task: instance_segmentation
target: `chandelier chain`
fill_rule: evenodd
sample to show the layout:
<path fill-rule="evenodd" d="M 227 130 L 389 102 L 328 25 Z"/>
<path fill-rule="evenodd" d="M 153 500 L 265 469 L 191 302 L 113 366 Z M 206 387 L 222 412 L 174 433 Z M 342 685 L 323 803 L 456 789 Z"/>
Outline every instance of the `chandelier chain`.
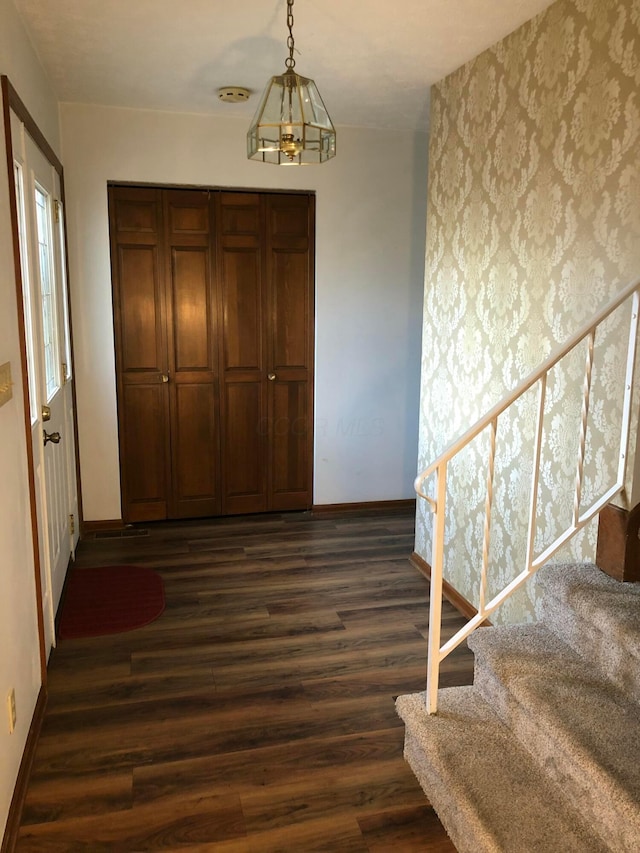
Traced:
<path fill-rule="evenodd" d="M 289 35 L 287 39 L 287 45 L 289 49 L 289 56 L 285 61 L 286 68 L 290 71 L 293 71 L 295 64 L 294 53 L 295 41 L 294 43 L 293 28 L 294 21 L 293 14 L 293 4 L 294 0 L 287 0 L 287 26 L 289 30 Z"/>

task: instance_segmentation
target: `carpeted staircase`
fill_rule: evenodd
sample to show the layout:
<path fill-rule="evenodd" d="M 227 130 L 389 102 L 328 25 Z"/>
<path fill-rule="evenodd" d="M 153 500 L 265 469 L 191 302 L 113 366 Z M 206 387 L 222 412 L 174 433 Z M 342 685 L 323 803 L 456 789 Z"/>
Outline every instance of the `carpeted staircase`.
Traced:
<path fill-rule="evenodd" d="M 406 726 L 405 756 L 460 853 L 638 853 L 640 849 L 640 584 L 620 584 L 589 564 L 546 567 L 536 576 L 543 595 L 543 620 L 535 624 L 481 629 L 467 640 L 475 655 L 474 686 L 439 690 L 438 714 L 426 714 L 424 693 L 398 697 L 397 709 Z"/>

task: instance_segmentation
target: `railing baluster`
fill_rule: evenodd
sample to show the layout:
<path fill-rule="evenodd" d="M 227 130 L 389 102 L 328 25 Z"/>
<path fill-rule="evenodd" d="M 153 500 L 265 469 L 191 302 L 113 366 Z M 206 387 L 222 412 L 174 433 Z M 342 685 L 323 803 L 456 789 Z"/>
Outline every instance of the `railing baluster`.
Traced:
<path fill-rule="evenodd" d="M 626 370 L 621 433 L 620 442 L 620 452 L 618 466 L 618 480 L 624 487 L 624 477 L 628 447 L 630 427 L 632 394 L 634 386 L 635 361 L 639 321 L 640 305 L 640 290 L 636 289 L 632 298 L 631 315 Z"/>
<path fill-rule="evenodd" d="M 539 468 L 541 452 L 544 421 L 544 415 L 546 396 L 547 372 L 540 377 L 540 387 L 534 447 L 533 468 L 532 485 L 530 499 L 529 521 L 526 560 L 526 568 L 530 571 L 533 561 L 533 556 L 537 526 L 537 508 L 538 502 Z"/>
<path fill-rule="evenodd" d="M 497 418 L 494 418 L 491 423 L 487 483 L 485 505 L 485 513 L 482 556 L 482 565 L 479 596 L 479 605 L 478 610 L 480 614 L 484 613 L 487 582 L 487 577 L 489 557 L 491 520 L 493 493 L 493 486 L 495 462 L 496 432 L 497 434 Z"/>
<path fill-rule="evenodd" d="M 437 697 L 439 680 L 442 601 L 446 496 L 447 464 L 445 461 L 437 470 L 437 493 L 432 536 L 432 558 L 430 586 L 429 638 L 428 649 L 426 702 L 428 714 L 435 714 L 437 710 Z"/>
<path fill-rule="evenodd" d="M 575 526 L 579 523 L 584 470 L 584 463 L 586 448 L 587 423 L 589 412 L 595 338 L 596 331 L 594 327 L 588 336 L 587 341 L 587 351 L 583 389 L 578 459 L 575 483 L 573 518 L 573 525 Z"/>

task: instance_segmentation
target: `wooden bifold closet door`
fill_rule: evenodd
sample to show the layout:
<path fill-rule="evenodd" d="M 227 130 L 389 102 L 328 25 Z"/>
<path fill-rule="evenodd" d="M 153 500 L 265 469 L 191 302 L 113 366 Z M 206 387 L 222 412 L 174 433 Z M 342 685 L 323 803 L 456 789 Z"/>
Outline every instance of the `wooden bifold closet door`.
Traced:
<path fill-rule="evenodd" d="M 313 302 L 314 198 L 308 194 L 270 194 L 109 186 L 109 198 L 123 519 L 130 522 L 308 508 L 312 502 L 313 400 Z"/>

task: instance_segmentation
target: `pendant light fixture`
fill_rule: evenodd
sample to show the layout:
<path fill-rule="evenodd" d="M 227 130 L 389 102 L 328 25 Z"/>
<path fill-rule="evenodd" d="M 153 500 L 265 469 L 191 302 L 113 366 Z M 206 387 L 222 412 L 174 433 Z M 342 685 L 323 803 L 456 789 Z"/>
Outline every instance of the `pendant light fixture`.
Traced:
<path fill-rule="evenodd" d="M 289 55 L 285 62 L 286 69 L 282 75 L 273 76 L 267 85 L 247 135 L 248 158 L 279 165 L 305 165 L 324 162 L 336 155 L 336 132 L 314 81 L 295 73 L 293 25 L 293 0 L 287 0 L 287 18 Z"/>

